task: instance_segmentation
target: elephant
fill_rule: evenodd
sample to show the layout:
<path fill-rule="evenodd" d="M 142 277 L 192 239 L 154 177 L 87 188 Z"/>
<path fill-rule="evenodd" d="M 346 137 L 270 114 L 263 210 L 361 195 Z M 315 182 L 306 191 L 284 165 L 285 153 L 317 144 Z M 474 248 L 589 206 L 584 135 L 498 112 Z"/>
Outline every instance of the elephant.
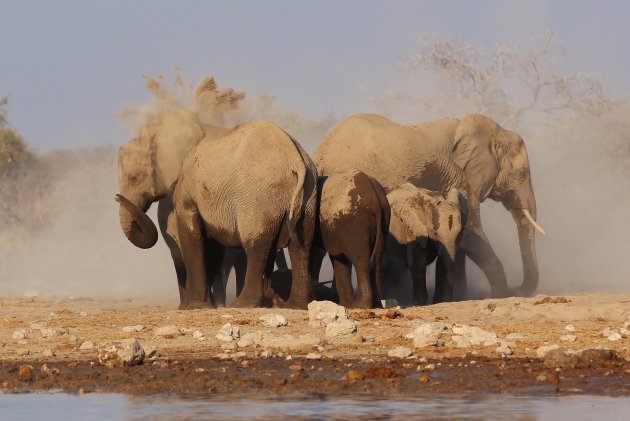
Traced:
<path fill-rule="evenodd" d="M 252 120 L 238 126 L 228 134 L 214 139 L 204 139 L 191 150 L 184 160 L 179 178 L 174 186 L 173 195 L 180 247 L 186 271 L 185 291 L 188 308 L 200 308 L 212 306 L 213 297 L 208 282 L 219 270 L 222 254 L 225 247 L 243 248 L 247 256 L 247 267 L 243 289 L 232 305 L 238 307 L 258 307 L 264 304 L 266 288 L 270 287 L 275 254 L 277 250 L 288 246 L 293 270 L 290 295 L 285 306 L 305 309 L 312 296 L 312 285 L 308 268 L 310 250 L 315 228 L 316 215 L 317 173 L 312 160 L 293 138 L 273 123 L 262 120 Z"/>
<path fill-rule="evenodd" d="M 358 170 L 351 170 L 319 178 L 318 187 L 319 219 L 310 264 L 311 278 L 318 279 L 323 258 L 327 252 L 332 262 L 336 289 L 341 305 L 352 308 L 365 308 L 380 307 L 381 264 L 390 218 L 390 207 L 383 187 L 373 178 Z M 351 279 L 352 265 L 355 269 L 357 278 L 357 290 L 355 295 Z"/>
<path fill-rule="evenodd" d="M 453 187 L 444 198 L 440 193 L 418 188 L 410 183 L 406 183 L 387 195 L 391 208 L 391 218 L 383 262 L 383 277 L 382 294 L 384 298 L 396 298 L 401 305 L 427 305 L 428 297 L 426 285 L 426 267 L 437 259 L 435 287 L 433 303 L 452 300 L 452 288 L 455 274 L 454 267 L 456 252 L 466 223 L 467 209 L 465 198 Z M 400 284 L 406 280 L 404 276 L 408 271 L 412 276 L 413 295 L 399 293 L 407 288 Z"/>
<path fill-rule="evenodd" d="M 196 113 L 188 110 L 176 110 L 164 112 L 140 129 L 138 136 L 120 147 L 118 161 L 119 194 L 115 198 L 120 205 L 119 211 L 121 228 L 132 244 L 145 249 L 152 247 L 157 241 L 158 233 L 146 212 L 153 202 L 158 202 L 157 218 L 161 234 L 171 253 L 178 282 L 181 310 L 187 306 L 184 294 L 186 272 L 180 249 L 171 187 L 179 176 L 183 160 L 190 150 L 204 138 L 216 138 L 229 133 L 231 129 L 201 124 Z M 244 279 L 244 271 L 246 260 L 244 253 L 238 249 L 230 248 L 225 251 L 224 259 L 218 281 L 214 283 L 219 299 L 224 298 L 217 304 L 225 304 L 225 286 L 232 264 L 237 272 L 237 285 L 241 285 Z"/>
<path fill-rule="evenodd" d="M 493 297 L 516 295 L 531 295 L 537 288 L 539 276 L 535 245 L 534 228 L 544 233 L 536 221 L 536 203 L 531 180 L 529 162 L 523 139 L 516 133 L 504 129 L 488 117 L 481 115 L 469 115 L 460 120 L 447 118 L 411 126 L 400 125 L 382 116 L 373 114 L 357 114 L 340 121 L 327 132 L 313 157 L 319 174 L 325 176 L 355 168 L 363 171 L 380 182 L 387 193 L 408 182 L 420 187 L 446 195 L 451 188 L 456 188 L 465 196 L 469 212 L 467 224 L 456 258 L 457 287 L 465 291 L 465 256 L 470 257 L 483 271 L 489 281 Z M 482 228 L 479 204 L 488 197 L 500 201 L 511 213 L 517 225 L 524 273 L 522 284 L 514 289 L 509 287 L 504 269 Z"/>

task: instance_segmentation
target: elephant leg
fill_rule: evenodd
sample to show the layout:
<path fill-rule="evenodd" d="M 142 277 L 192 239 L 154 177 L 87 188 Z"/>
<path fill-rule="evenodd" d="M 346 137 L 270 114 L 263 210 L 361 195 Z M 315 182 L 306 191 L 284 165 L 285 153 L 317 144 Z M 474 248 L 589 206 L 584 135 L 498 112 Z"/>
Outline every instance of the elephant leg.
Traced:
<path fill-rule="evenodd" d="M 221 263 L 220 268 L 217 274 L 214 278 L 214 282 L 212 288 L 213 295 L 216 303 L 217 307 L 226 307 L 226 291 L 229 275 L 231 268 L 231 263 L 228 254 L 231 252 L 225 249 L 223 258 Z"/>
<path fill-rule="evenodd" d="M 185 292 L 185 299 L 180 305 L 180 309 L 208 308 L 213 306 L 212 297 L 206 277 L 205 243 L 201 235 L 200 231 L 193 233 L 190 227 L 200 227 L 199 215 L 186 212 L 186 216 L 193 221 L 189 223 L 178 216 L 178 231 L 182 255 L 186 271 Z"/>
<path fill-rule="evenodd" d="M 236 296 L 240 295 L 243 289 L 245 282 L 247 263 L 247 256 L 244 251 L 239 249 L 234 251 L 233 265 L 235 272 Z"/>
<path fill-rule="evenodd" d="M 264 296 L 264 274 L 267 261 L 267 253 L 257 251 L 247 250 L 247 266 L 244 286 L 241 292 L 233 302 L 231 307 L 240 307 L 244 308 L 259 307 L 263 306 Z"/>
<path fill-rule="evenodd" d="M 427 252 L 426 249 L 416 244 L 410 245 L 411 257 L 411 265 L 410 269 L 412 277 L 412 281 L 414 298 L 414 305 L 426 305 L 428 301 L 428 295 L 426 283 Z"/>
<path fill-rule="evenodd" d="M 467 299 L 467 290 L 466 267 L 466 255 L 463 251 L 459 250 L 457 251 L 453 269 L 447 273 L 452 276 L 451 282 L 453 289 L 452 297 L 452 301 L 459 301 Z"/>
<path fill-rule="evenodd" d="M 326 255 L 326 251 L 322 248 L 313 246 L 309 258 L 309 272 L 312 280 L 315 284 L 319 284 L 319 277 L 323 260 Z"/>
<path fill-rule="evenodd" d="M 357 290 L 351 306 L 353 308 L 372 308 L 374 303 L 373 301 L 374 295 L 372 279 L 369 258 L 369 254 L 360 259 L 356 259 L 353 261 L 357 277 Z"/>
<path fill-rule="evenodd" d="M 341 255 L 342 256 L 330 256 L 333 266 L 336 290 L 339 297 L 339 302 L 341 306 L 349 307 L 353 304 L 354 298 L 354 293 L 351 280 L 351 274 L 352 264 L 345 256 Z"/>
<path fill-rule="evenodd" d="M 284 249 L 277 250 L 275 256 L 275 263 L 277 267 L 278 270 L 288 270 L 288 267 L 286 259 L 284 252 Z"/>

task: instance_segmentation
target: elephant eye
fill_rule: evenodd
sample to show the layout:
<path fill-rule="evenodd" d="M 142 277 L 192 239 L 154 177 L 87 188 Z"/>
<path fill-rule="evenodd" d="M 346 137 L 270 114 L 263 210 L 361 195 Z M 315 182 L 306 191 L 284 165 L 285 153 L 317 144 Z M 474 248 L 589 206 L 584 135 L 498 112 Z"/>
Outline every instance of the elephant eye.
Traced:
<path fill-rule="evenodd" d="M 143 178 L 143 176 L 141 175 L 130 175 L 129 177 L 128 175 L 128 180 L 131 185 L 136 185 L 140 184 Z"/>

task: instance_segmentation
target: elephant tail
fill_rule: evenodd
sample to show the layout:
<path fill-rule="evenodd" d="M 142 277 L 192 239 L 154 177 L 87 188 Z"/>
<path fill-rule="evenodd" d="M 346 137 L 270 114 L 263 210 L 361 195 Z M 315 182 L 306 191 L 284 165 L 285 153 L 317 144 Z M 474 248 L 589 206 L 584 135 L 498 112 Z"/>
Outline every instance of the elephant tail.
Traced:
<path fill-rule="evenodd" d="M 289 211 L 288 224 L 290 237 L 292 237 L 295 230 L 295 225 L 296 221 L 301 215 L 301 209 L 303 205 L 301 198 L 303 194 L 304 185 L 306 177 L 306 169 L 303 163 L 301 161 L 299 165 L 295 165 L 291 170 L 297 175 L 297 183 L 292 195 Z"/>

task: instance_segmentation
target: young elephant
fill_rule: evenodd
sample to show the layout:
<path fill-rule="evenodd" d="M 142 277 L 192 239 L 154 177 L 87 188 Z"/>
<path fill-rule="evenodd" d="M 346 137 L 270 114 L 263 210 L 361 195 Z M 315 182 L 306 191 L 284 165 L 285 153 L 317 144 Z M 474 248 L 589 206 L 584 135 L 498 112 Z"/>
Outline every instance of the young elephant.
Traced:
<path fill-rule="evenodd" d="M 362 308 L 380 307 L 381 262 L 390 219 L 390 208 L 383 188 L 375 179 L 358 170 L 349 171 L 319 178 L 318 186 L 319 194 L 319 229 L 311 259 L 311 276 L 317 281 L 323 258 L 328 251 L 333 265 L 336 287 L 340 304 L 347 307 Z M 351 272 L 353 264 L 357 275 L 357 291 L 355 296 L 351 281 Z"/>
<path fill-rule="evenodd" d="M 439 193 L 419 188 L 409 183 L 405 183 L 398 189 L 393 191 L 387 196 L 392 212 L 383 265 L 385 282 L 383 286 L 383 296 L 389 298 L 397 298 L 401 304 L 412 304 L 406 299 L 409 295 L 395 292 L 406 289 L 404 285 L 407 270 L 411 273 L 413 290 L 413 304 L 418 305 L 427 305 L 428 297 L 426 285 L 426 267 L 437 258 L 434 303 L 452 300 L 455 260 L 459 241 L 462 235 L 466 220 L 467 210 L 465 199 L 456 189 L 451 189 L 445 198 Z"/>
<path fill-rule="evenodd" d="M 213 279 L 220 263 L 224 247 L 243 248 L 247 256 L 247 264 L 244 287 L 233 305 L 237 307 L 254 307 L 263 304 L 266 285 L 270 284 L 276 250 L 288 246 L 293 270 L 292 288 L 287 306 L 305 308 L 312 297 L 312 285 L 308 270 L 308 259 L 316 221 L 316 170 L 311 160 L 298 143 L 276 125 L 268 121 L 256 120 L 242 124 L 225 136 L 215 139 L 202 140 L 185 158 L 180 177 L 174 190 L 175 211 L 180 245 L 186 272 L 186 291 L 188 308 L 210 306 L 212 299 L 207 279 Z M 207 261 L 212 264 L 210 270 L 206 267 Z"/>

